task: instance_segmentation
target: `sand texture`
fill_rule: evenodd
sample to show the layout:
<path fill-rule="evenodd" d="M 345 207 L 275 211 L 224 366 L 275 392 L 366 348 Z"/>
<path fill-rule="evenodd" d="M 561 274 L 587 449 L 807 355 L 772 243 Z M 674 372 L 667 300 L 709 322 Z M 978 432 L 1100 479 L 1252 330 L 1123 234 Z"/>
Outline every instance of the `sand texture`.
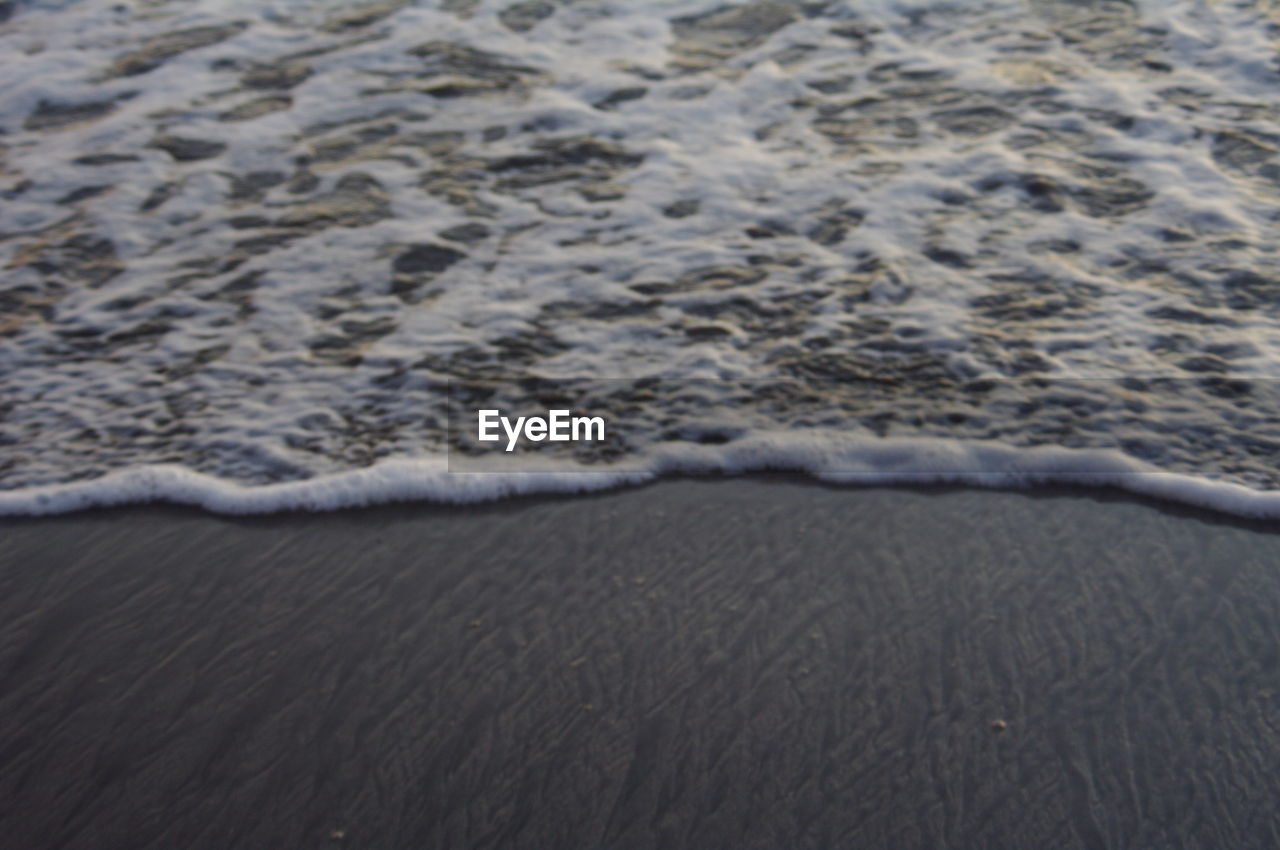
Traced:
<path fill-rule="evenodd" d="M 0 530 L 0 833 L 7 848 L 339 847 L 348 848 L 630 848 L 1277 847 L 1277 667 L 1280 539 L 1256 528 L 1085 495 L 832 489 L 787 480 L 678 481 L 595 497 L 535 500 L 470 509 L 390 508 L 332 515 L 231 519 L 157 507 L 4 523 Z"/>

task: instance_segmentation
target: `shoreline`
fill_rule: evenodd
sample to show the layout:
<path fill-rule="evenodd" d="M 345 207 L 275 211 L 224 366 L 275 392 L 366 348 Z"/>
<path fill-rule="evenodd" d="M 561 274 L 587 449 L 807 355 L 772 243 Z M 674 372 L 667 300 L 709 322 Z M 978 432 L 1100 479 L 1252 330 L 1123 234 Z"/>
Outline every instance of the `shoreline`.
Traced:
<path fill-rule="evenodd" d="M 671 485 L 785 484 L 834 493 L 908 493 L 926 496 L 941 496 L 968 493 L 1021 497 L 1034 501 L 1080 499 L 1100 504 L 1127 504 L 1149 509 L 1171 518 L 1191 519 L 1266 535 L 1280 535 L 1280 526 L 1272 517 L 1243 515 L 1133 490 L 1112 483 L 1062 482 L 988 485 L 972 483 L 928 480 L 881 482 L 832 481 L 810 473 L 786 469 L 769 469 L 746 472 L 681 473 L 651 477 L 635 483 L 621 483 L 580 490 L 540 490 L 463 502 L 409 499 L 327 508 L 290 507 L 271 511 L 239 513 L 214 511 L 200 505 L 161 500 L 90 506 L 57 513 L 35 514 L 0 514 L 0 528 L 10 524 L 72 522 L 89 517 L 125 516 L 141 512 L 181 518 L 203 518 L 243 523 L 322 521 L 337 516 L 394 518 L 404 520 L 439 514 L 443 517 L 477 511 L 519 511 L 532 506 L 610 498 Z"/>
<path fill-rule="evenodd" d="M 52 518 L 0 520 L 7 542 L 0 561 L 0 826 L 17 847 L 166 846 L 499 847 L 832 847 L 1034 846 L 1053 834 L 1056 847 L 1255 846 L 1273 836 L 1269 802 L 1280 790 L 1266 756 L 1279 743 L 1273 728 L 1280 536 L 1255 524 L 1117 496 L 943 488 L 847 488 L 779 475 L 725 480 L 673 480 L 578 498 L 540 497 L 465 507 L 399 505 L 316 515 L 222 517 L 170 506 L 121 508 Z"/>
<path fill-rule="evenodd" d="M 645 466 L 605 468 L 532 459 L 513 467 L 503 460 L 493 469 L 453 470 L 449 456 L 382 461 L 367 467 L 279 483 L 244 485 L 173 464 L 128 467 L 85 480 L 0 491 L 0 518 L 67 514 L 110 507 L 162 503 L 194 506 L 216 515 L 260 515 L 295 511 L 326 512 L 399 504 L 475 505 L 540 495 L 562 496 L 613 491 L 655 482 L 696 478 L 731 478 L 776 473 L 804 476 L 816 482 L 861 488 L 938 485 L 999 491 L 1070 490 L 1114 490 L 1139 498 L 1186 505 L 1218 514 L 1261 520 L 1280 518 L 1280 490 L 1258 490 L 1236 481 L 1162 470 L 1114 451 L 1040 446 L 1023 449 L 992 442 L 925 439 L 880 439 L 868 442 L 853 437 L 836 446 L 804 435 L 777 434 L 746 438 L 727 445 L 676 444 L 644 459 Z"/>

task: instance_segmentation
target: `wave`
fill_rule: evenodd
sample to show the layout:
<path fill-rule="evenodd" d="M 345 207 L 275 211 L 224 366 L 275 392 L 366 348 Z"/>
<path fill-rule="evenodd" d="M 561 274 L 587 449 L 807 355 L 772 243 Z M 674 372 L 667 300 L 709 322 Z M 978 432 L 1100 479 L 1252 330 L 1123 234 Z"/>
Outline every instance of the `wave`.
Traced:
<path fill-rule="evenodd" d="M 800 472 L 826 483 L 851 485 L 956 484 L 1004 489 L 1066 484 L 1116 488 L 1131 493 L 1248 518 L 1280 518 L 1280 492 L 1257 490 L 1235 483 L 1164 471 L 1111 450 L 1083 450 L 1054 447 L 1019 448 L 997 444 L 935 439 L 881 439 L 872 441 L 811 434 L 751 435 L 729 446 L 681 445 L 654 452 L 641 469 L 528 462 L 520 471 L 450 472 L 446 457 L 386 461 L 366 468 L 286 483 L 246 486 L 172 464 L 138 466 L 116 471 L 92 480 L 0 492 L 0 516 L 35 516 L 64 514 L 86 509 L 156 502 L 197 507 L 218 514 L 267 514 L 292 511 L 329 511 L 401 502 L 469 504 L 521 496 L 596 492 L 681 475 L 737 475 L 767 471 Z"/>
<path fill-rule="evenodd" d="M 672 474 L 787 468 L 839 481 L 1098 482 L 1233 511 L 1267 515 L 1280 484 L 1280 258 L 1270 237 L 1280 216 L 1279 80 L 1264 9 L 1189 1 L 1086 5 L 1058 0 L 951 3 L 670 0 L 513 4 L 508 0 L 379 0 L 338 9 L 323 0 L 206 0 L 135 7 L 110 0 L 0 3 L 0 48 L 6 54 L 0 183 L 0 506 L 11 515 L 161 499 L 230 513 L 337 507 L 403 499 L 454 501 L 612 486 Z M 618 429 L 574 456 L 582 466 L 496 468 L 480 477 L 461 476 L 447 384 L 508 410 L 563 396 Z M 553 387 L 581 375 L 620 379 Z"/>

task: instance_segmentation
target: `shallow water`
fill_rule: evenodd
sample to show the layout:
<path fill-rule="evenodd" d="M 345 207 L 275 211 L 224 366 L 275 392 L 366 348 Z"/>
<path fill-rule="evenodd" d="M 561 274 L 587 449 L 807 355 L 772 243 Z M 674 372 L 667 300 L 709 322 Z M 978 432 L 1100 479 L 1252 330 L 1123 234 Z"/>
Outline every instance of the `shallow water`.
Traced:
<path fill-rule="evenodd" d="M 383 2 L 335 11 L 324 2 L 3 3 L 0 58 L 0 482 L 12 511 L 37 508 L 29 490 L 162 463 L 244 486 L 296 482 L 393 461 L 417 462 L 434 475 L 449 450 L 447 385 L 524 387 L 496 397 L 517 404 L 530 380 L 613 379 L 590 403 L 630 429 L 607 453 L 567 459 L 560 470 L 622 462 L 631 470 L 778 465 L 845 473 L 889 438 L 964 457 L 946 469 L 958 473 L 1009 473 L 973 447 L 1061 447 L 1088 452 L 1059 471 L 1170 471 L 1199 480 L 1276 489 L 1280 326 L 1273 223 L 1280 214 L 1280 79 L 1273 53 L 1280 6 L 1266 2 L 717 3 L 711 2 Z M 447 499 L 475 486 L 445 478 L 427 495 Z M 370 477 L 359 479 L 367 501 L 392 497 Z"/>

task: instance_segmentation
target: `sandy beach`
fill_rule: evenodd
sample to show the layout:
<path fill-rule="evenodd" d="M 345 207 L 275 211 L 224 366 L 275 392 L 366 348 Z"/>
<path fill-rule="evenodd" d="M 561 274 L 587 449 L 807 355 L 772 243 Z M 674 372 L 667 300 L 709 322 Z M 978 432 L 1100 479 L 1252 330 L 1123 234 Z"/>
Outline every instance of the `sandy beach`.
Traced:
<path fill-rule="evenodd" d="M 457 850 L 1280 848 L 1280 247 L 1280 2 L 737 0 L 0 0 L 0 850 Z"/>
<path fill-rule="evenodd" d="M 1277 645 L 1280 539 L 1262 527 L 1096 493 L 830 488 L 783 476 L 726 481 L 681 480 L 589 497 L 532 499 L 462 509 L 417 505 L 315 515 L 229 519 L 176 508 L 144 507 L 2 523 L 0 535 L 0 830 L 6 848 L 338 847 L 349 848 L 620 848 L 1259 847 L 1277 844 Z"/>

